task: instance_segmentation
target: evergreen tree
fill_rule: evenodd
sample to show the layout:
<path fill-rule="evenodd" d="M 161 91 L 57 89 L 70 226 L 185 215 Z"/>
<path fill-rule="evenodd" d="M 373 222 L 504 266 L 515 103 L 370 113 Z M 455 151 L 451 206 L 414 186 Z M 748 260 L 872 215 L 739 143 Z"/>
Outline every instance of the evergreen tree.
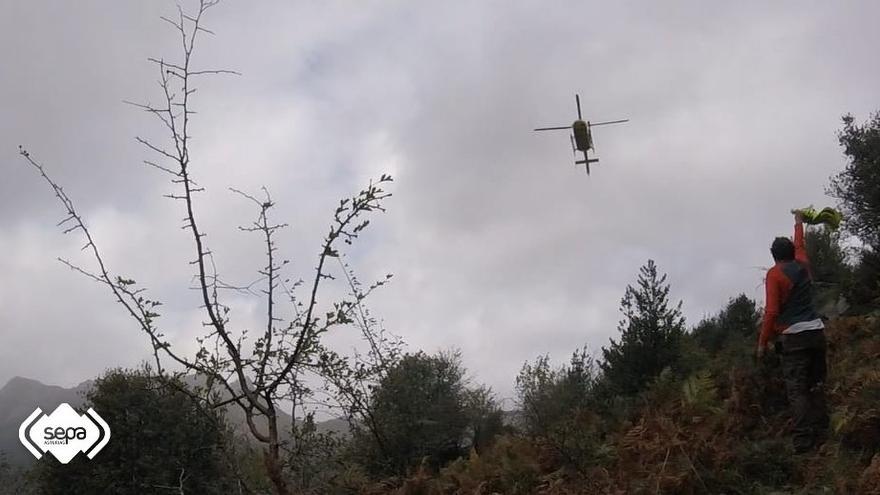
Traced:
<path fill-rule="evenodd" d="M 684 332 L 684 319 L 681 313 L 681 302 L 671 308 L 669 302 L 669 286 L 666 282 L 666 274 L 660 275 L 653 260 L 649 260 L 640 270 L 636 287 L 628 286 L 621 302 L 621 308 L 624 318 L 619 324 L 620 340 L 616 342 L 611 338 L 609 347 L 602 349 L 604 360 L 600 365 L 606 384 L 612 393 L 628 395 L 638 392 L 652 378 L 658 375 L 664 368 L 674 367 L 681 354 L 680 342 Z"/>
<path fill-rule="evenodd" d="M 699 346 L 713 355 L 722 350 L 732 338 L 741 339 L 746 338 L 752 341 L 756 338 L 761 315 L 757 308 L 755 301 L 744 294 L 741 294 L 735 298 L 731 298 L 725 308 L 720 311 L 716 316 L 702 320 L 693 330 L 692 335 Z"/>

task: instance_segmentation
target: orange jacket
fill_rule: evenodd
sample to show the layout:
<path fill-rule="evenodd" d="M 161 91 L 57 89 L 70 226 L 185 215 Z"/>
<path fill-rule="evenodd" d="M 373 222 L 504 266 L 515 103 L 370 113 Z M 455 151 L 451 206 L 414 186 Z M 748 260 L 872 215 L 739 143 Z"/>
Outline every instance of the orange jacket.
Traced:
<path fill-rule="evenodd" d="M 777 262 L 767 273 L 765 285 L 766 292 L 764 316 L 759 338 L 759 346 L 765 346 L 772 337 L 783 331 L 789 326 L 790 322 L 783 323 L 778 321 L 778 317 L 788 301 L 795 283 L 790 276 L 786 274 L 786 265 L 793 263 L 800 263 L 806 270 L 806 275 L 809 279 L 809 260 L 806 252 L 804 238 L 804 231 L 802 223 L 798 222 L 795 226 L 794 236 L 795 256 L 795 261 Z"/>

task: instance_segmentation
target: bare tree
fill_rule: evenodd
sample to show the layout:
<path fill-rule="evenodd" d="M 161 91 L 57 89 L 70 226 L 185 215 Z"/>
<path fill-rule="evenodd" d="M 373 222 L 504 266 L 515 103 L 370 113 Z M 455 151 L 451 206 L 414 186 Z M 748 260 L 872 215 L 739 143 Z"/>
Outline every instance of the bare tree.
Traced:
<path fill-rule="evenodd" d="M 246 289 L 259 285 L 266 302 L 265 327 L 254 341 L 249 341 L 246 331 L 233 325 L 229 307 L 223 303 L 224 290 L 245 290 L 221 279 L 197 216 L 197 195 L 204 190 L 194 181 L 190 147 L 195 82 L 201 75 L 238 74 L 229 70 L 195 69 L 191 59 L 197 39 L 213 33 L 202 25 L 203 16 L 219 0 L 200 0 L 197 12 L 191 14 L 178 7 L 177 18 L 162 17 L 180 36 L 182 59 L 172 62 L 162 59 L 148 59 L 158 68 L 162 97 L 160 105 L 127 102 L 155 117 L 167 132 L 169 142 L 162 144 L 137 136 L 138 141 L 158 157 L 144 163 L 168 175 L 177 191 L 166 196 L 181 203 L 184 213 L 184 228 L 190 233 L 194 254 L 189 263 L 195 267 L 195 284 L 205 316 L 203 333 L 198 339 L 199 349 L 193 356 L 176 350 L 166 339 L 158 324 L 160 301 L 148 297 L 133 279 L 116 274 L 109 268 L 89 228 L 67 193 L 50 177 L 45 168 L 22 147 L 19 152 L 49 185 L 66 211 L 64 233 L 79 232 L 85 239 L 84 249 L 90 252 L 97 268 L 89 270 L 62 258 L 60 262 L 109 288 L 115 298 L 150 339 L 158 374 L 196 374 L 205 381 L 192 395 L 206 408 L 236 407 L 243 411 L 250 435 L 263 445 L 264 468 L 277 494 L 292 493 L 286 477 L 285 437 L 282 432 L 293 425 L 279 424 L 280 406 L 291 403 L 293 418 L 304 417 L 310 404 L 321 403 L 341 408 L 353 423 L 371 425 L 367 399 L 369 388 L 399 354 L 401 342 L 388 336 L 362 304 L 371 292 L 386 283 L 390 277 L 362 286 L 341 258 L 339 243 L 350 245 L 369 224 L 369 214 L 384 211 L 383 202 L 391 195 L 383 189 L 392 179 L 385 174 L 352 197 L 340 201 L 318 253 L 315 269 L 309 280 L 288 284 L 282 273 L 288 262 L 279 257 L 274 235 L 287 225 L 270 221 L 270 213 L 275 204 L 265 187 L 261 198 L 233 189 L 235 193 L 256 205 L 258 214 L 253 224 L 240 229 L 258 234 L 265 248 L 266 263 L 259 272 L 261 278 Z M 353 324 L 360 328 L 370 351 L 350 357 L 327 348 L 321 337 L 333 327 Z M 350 290 L 346 296 L 327 306 L 318 305 L 322 284 L 335 279 L 331 265 L 336 258 Z M 308 384 L 310 377 L 324 382 L 327 389 L 313 390 Z M 278 308 L 285 303 L 293 316 L 285 320 Z M 180 489 L 182 493 L 185 478 L 181 472 Z"/>

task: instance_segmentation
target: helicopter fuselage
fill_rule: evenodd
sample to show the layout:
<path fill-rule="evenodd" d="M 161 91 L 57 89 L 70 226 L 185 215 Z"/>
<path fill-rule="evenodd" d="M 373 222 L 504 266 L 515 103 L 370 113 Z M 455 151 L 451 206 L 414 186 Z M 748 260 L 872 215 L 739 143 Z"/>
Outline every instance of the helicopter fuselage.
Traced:
<path fill-rule="evenodd" d="M 577 120 L 572 124 L 572 128 L 576 149 L 585 152 L 593 148 L 589 123 L 582 120 Z"/>

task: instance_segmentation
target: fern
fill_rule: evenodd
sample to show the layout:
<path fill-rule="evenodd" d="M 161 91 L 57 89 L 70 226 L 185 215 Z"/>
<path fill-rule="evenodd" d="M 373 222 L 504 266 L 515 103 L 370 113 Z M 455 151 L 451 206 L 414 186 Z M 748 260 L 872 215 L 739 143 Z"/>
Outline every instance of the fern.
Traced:
<path fill-rule="evenodd" d="M 716 405 L 718 398 L 718 392 L 711 374 L 708 370 L 704 370 L 688 378 L 682 385 L 682 405 L 687 409 L 703 412 L 716 412 L 719 410 Z"/>
<path fill-rule="evenodd" d="M 830 423 L 832 430 L 835 434 L 840 434 L 840 432 L 846 428 L 855 415 L 849 412 L 849 406 L 844 406 L 835 410 L 830 417 Z"/>

